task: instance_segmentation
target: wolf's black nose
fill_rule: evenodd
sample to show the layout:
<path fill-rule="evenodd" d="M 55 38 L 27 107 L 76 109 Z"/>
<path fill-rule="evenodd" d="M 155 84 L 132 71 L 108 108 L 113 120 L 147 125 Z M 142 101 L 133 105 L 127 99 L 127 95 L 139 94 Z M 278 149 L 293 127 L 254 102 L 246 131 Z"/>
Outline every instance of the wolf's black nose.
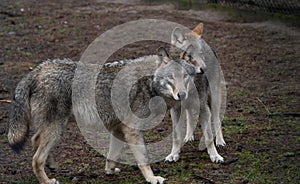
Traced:
<path fill-rule="evenodd" d="M 204 74 L 204 70 L 205 69 L 201 68 L 197 70 L 197 73 L 202 74 Z"/>
<path fill-rule="evenodd" d="M 177 95 L 179 99 L 179 100 L 183 100 L 186 96 L 186 93 L 181 91 L 177 94 Z"/>

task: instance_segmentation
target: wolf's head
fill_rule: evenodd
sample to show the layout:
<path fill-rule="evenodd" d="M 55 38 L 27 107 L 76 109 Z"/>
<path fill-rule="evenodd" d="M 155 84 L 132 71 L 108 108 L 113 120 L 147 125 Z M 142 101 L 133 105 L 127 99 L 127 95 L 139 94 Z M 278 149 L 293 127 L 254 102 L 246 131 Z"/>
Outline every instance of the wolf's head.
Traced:
<path fill-rule="evenodd" d="M 159 58 L 158 65 L 159 65 L 154 74 L 153 82 L 153 86 L 158 93 L 162 95 L 167 97 L 171 97 L 176 100 L 183 100 L 187 99 L 189 86 L 193 82 L 193 78 L 195 74 L 195 70 L 194 66 L 188 63 L 183 59 L 179 58 L 173 59 L 170 58 L 167 52 L 164 48 L 159 48 Z"/>
<path fill-rule="evenodd" d="M 187 60 L 192 64 L 195 66 L 196 72 L 197 73 L 204 73 L 205 67 L 206 69 L 206 64 L 205 64 L 202 52 L 202 46 L 201 42 L 202 42 L 203 25 L 204 24 L 200 23 L 190 32 L 186 32 L 183 30 L 179 28 L 175 28 L 172 33 L 171 38 L 171 44 L 178 48 L 183 52 L 180 53 L 180 57 Z M 188 59 L 183 57 L 186 56 L 183 51 L 190 52 L 191 52 L 192 59 Z M 189 46 L 193 45 L 193 50 L 189 50 Z"/>

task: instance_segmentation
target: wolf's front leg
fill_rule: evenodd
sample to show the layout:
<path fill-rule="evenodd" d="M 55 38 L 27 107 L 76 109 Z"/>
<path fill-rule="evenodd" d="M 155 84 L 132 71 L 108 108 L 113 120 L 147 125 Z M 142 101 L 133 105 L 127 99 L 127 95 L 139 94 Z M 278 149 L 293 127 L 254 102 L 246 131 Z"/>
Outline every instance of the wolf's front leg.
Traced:
<path fill-rule="evenodd" d="M 158 176 L 154 176 L 154 175 L 149 163 L 148 156 L 142 133 L 138 130 L 125 126 L 123 126 L 122 131 L 123 129 L 124 136 L 132 151 L 140 169 L 147 182 L 149 182 L 152 184 L 161 184 L 166 180 L 162 177 Z"/>
<path fill-rule="evenodd" d="M 165 158 L 165 161 L 172 162 L 174 161 L 175 162 L 179 160 L 179 155 L 182 143 L 181 133 L 182 127 L 182 122 L 178 120 L 180 120 L 180 108 L 172 108 L 171 110 L 171 114 L 173 130 L 172 134 L 173 138 L 172 149 L 171 153 Z"/>
<path fill-rule="evenodd" d="M 187 129 L 186 134 L 184 140 L 186 142 L 190 141 L 194 141 L 194 137 L 193 132 L 194 134 L 195 124 L 196 122 L 193 121 L 192 112 L 192 110 L 187 108 L 186 111 L 187 125 Z"/>

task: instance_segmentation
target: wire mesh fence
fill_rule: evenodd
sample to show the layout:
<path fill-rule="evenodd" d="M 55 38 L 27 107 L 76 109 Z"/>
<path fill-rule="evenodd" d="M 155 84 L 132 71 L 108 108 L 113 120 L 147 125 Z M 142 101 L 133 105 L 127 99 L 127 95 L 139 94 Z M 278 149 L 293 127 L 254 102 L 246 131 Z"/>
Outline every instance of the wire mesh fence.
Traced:
<path fill-rule="evenodd" d="M 202 1 L 208 3 L 215 3 L 223 5 L 237 7 L 243 9 L 257 10 L 269 12 L 274 13 L 295 14 L 300 15 L 300 0 L 199 0 L 197 1 Z"/>
<path fill-rule="evenodd" d="M 196 8 L 206 4 L 214 4 L 237 8 L 242 9 L 263 11 L 273 13 L 294 14 L 300 16 L 300 0 L 146 0 L 144 1 L 151 2 L 172 2 L 178 4 L 179 6 L 192 8 L 190 7 L 192 7 Z"/>

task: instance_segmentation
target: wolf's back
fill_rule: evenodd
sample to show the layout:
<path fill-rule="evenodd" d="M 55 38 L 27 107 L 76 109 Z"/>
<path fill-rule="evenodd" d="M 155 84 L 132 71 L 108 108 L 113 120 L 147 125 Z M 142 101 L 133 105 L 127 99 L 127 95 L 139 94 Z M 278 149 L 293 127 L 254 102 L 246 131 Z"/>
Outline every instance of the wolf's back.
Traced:
<path fill-rule="evenodd" d="M 7 133 L 9 145 L 11 146 L 14 151 L 18 152 L 22 149 L 27 137 L 29 130 L 30 108 L 29 102 L 30 90 L 32 83 L 32 73 L 29 73 L 19 82 L 16 88 L 14 96 L 11 103 L 10 115 L 8 125 L 8 135 Z"/>

